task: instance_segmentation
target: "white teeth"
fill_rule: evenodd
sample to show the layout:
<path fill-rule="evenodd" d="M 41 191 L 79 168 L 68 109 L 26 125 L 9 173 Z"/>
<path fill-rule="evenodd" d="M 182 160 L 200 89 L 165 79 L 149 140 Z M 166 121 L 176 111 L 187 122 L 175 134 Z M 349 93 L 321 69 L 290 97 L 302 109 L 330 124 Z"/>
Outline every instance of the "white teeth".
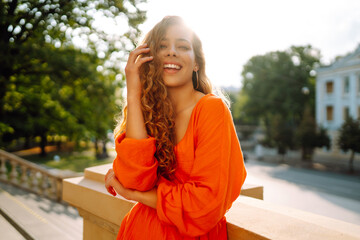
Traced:
<path fill-rule="evenodd" d="M 181 67 L 179 65 L 171 64 L 164 64 L 164 68 L 168 68 L 180 70 Z"/>

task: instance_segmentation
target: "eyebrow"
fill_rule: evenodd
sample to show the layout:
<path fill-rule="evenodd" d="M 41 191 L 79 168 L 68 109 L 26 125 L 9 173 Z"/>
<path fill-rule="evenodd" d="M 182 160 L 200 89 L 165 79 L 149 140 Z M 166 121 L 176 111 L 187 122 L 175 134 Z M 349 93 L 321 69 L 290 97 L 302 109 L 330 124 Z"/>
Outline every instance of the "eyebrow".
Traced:
<path fill-rule="evenodd" d="M 179 38 L 175 40 L 178 42 L 186 42 L 190 44 L 192 43 L 188 40 L 184 38 Z M 160 41 L 168 41 L 168 38 L 164 38 Z"/>

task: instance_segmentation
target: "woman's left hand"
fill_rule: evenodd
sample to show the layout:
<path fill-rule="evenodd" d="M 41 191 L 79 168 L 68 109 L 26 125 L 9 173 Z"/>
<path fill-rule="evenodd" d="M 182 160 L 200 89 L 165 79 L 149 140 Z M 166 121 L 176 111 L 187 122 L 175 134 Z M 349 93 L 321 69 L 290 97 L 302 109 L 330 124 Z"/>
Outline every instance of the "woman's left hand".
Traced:
<path fill-rule="evenodd" d="M 131 200 L 134 190 L 128 189 L 123 186 L 116 177 L 114 172 L 113 169 L 109 169 L 106 175 L 105 176 L 105 186 L 108 192 L 114 196 L 116 196 L 116 192 L 117 193 L 126 199 Z"/>

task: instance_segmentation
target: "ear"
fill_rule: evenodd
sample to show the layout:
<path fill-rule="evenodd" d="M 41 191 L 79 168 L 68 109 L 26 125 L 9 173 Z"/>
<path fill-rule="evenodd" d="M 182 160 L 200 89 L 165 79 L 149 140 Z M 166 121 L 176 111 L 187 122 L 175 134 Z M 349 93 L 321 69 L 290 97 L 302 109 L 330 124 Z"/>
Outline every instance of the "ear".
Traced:
<path fill-rule="evenodd" d="M 196 73 L 199 69 L 199 67 L 197 63 L 195 63 L 194 70 Z"/>

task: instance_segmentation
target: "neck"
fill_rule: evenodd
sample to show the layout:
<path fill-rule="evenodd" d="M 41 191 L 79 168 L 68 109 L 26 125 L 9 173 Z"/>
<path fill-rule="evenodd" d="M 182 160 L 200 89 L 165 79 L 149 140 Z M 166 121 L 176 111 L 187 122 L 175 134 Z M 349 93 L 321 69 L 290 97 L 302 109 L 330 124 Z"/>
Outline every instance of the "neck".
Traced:
<path fill-rule="evenodd" d="M 193 105 L 196 100 L 196 92 L 191 83 L 191 85 L 184 86 L 180 88 L 170 88 L 172 87 L 167 88 L 168 93 L 176 114 Z"/>

